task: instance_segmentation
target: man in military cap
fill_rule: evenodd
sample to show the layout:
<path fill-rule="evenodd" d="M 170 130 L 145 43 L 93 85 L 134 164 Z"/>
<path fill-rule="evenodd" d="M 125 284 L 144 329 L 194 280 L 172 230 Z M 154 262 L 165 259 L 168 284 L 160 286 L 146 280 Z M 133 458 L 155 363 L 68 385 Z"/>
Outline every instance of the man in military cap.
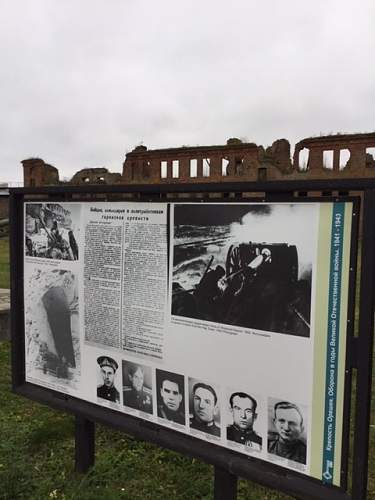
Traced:
<path fill-rule="evenodd" d="M 157 412 L 159 417 L 183 425 L 185 424 L 185 417 L 183 397 L 183 376 L 161 370 L 157 370 L 158 391 L 160 391 L 159 402 Z"/>
<path fill-rule="evenodd" d="M 124 387 L 123 398 L 124 396 L 124 405 L 147 413 L 152 414 L 152 390 L 144 385 L 144 379 L 145 375 L 143 366 L 139 365 L 129 364 L 128 375 L 130 385 Z"/>
<path fill-rule="evenodd" d="M 260 451 L 262 446 L 262 438 L 252 429 L 257 416 L 256 410 L 257 406 L 257 401 L 251 396 L 243 392 L 236 392 L 231 395 L 229 400 L 230 404 L 230 409 L 233 419 L 233 424 L 227 427 L 227 440 L 233 441 L 248 446 L 255 450 Z"/>
<path fill-rule="evenodd" d="M 97 358 L 97 363 L 99 364 L 100 368 L 101 375 L 104 383 L 97 388 L 97 397 L 110 401 L 114 402 L 119 403 L 120 399 L 119 391 L 115 388 L 114 384 L 114 380 L 115 374 L 118 368 L 117 362 L 113 359 L 107 356 L 101 356 Z"/>

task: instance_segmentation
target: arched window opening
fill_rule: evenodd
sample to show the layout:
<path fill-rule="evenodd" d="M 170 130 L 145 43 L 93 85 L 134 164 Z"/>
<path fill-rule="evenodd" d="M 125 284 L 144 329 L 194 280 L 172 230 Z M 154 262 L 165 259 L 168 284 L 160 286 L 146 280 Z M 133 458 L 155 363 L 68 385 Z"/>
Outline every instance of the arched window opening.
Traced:
<path fill-rule="evenodd" d="M 197 159 L 191 159 L 190 162 L 190 177 L 197 177 Z"/>
<path fill-rule="evenodd" d="M 210 159 L 208 158 L 204 158 L 203 161 L 203 168 L 202 166 L 203 177 L 209 177 L 210 175 Z"/>
<path fill-rule="evenodd" d="M 366 166 L 374 167 L 375 165 L 375 147 L 368 147 L 370 148 L 366 148 Z"/>
<path fill-rule="evenodd" d="M 303 171 L 307 170 L 308 166 L 309 156 L 309 152 L 310 152 L 308 148 L 304 148 L 299 151 L 298 162 L 298 168 Z"/>
<path fill-rule="evenodd" d="M 167 161 L 161 161 L 161 178 L 167 178 Z"/>
<path fill-rule="evenodd" d="M 342 170 L 346 167 L 348 162 L 350 158 L 350 151 L 347 149 L 341 149 L 339 153 L 339 169 Z"/>
<path fill-rule="evenodd" d="M 173 160 L 172 165 L 172 177 L 174 178 L 178 178 L 179 176 L 179 160 Z"/>
<path fill-rule="evenodd" d="M 332 150 L 325 150 L 327 151 L 323 151 L 323 168 L 324 168 L 332 170 L 333 168 L 334 151 Z"/>
<path fill-rule="evenodd" d="M 229 161 L 227 158 L 222 158 L 222 174 L 223 176 L 227 176 L 228 175 L 228 171 Z"/>

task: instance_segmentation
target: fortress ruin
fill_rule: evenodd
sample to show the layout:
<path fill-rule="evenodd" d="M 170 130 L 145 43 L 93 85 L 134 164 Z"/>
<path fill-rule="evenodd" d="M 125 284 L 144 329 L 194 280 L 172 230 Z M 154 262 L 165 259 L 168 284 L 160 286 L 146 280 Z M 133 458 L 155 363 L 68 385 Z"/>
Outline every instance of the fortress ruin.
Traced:
<path fill-rule="evenodd" d="M 226 181 L 230 182 L 323 179 L 375 178 L 375 132 L 359 134 L 340 134 L 306 138 L 296 143 L 292 158 L 290 143 L 285 139 L 276 140 L 270 147 L 265 148 L 254 143 L 247 143 L 235 138 L 229 139 L 226 145 L 200 146 L 186 146 L 175 148 L 148 150 L 146 146 L 138 146 L 126 155 L 121 174 L 109 172 L 106 168 L 86 168 L 76 172 L 70 181 L 60 181 L 58 169 L 39 158 L 33 158 L 22 161 L 25 187 L 63 185 L 108 184 L 153 184 L 204 183 Z"/>

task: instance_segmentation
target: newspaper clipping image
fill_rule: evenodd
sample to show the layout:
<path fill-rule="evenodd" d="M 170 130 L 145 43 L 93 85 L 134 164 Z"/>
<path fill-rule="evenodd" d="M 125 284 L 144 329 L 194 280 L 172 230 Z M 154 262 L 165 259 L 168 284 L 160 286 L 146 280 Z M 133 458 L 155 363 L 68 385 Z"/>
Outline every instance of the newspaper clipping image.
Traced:
<path fill-rule="evenodd" d="M 165 320 L 167 295 L 167 247 L 166 208 L 155 204 L 147 207 L 138 204 L 115 206 L 98 204 L 85 205 L 84 226 L 84 286 L 85 308 L 85 338 L 88 342 L 154 358 L 163 358 L 163 333 Z"/>

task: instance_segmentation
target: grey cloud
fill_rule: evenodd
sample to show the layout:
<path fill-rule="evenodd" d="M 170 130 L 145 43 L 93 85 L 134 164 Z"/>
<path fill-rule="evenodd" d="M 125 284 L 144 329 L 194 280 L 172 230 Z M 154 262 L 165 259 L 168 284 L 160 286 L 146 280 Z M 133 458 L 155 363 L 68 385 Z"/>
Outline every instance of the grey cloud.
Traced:
<path fill-rule="evenodd" d="M 81 1 L 36 0 L 11 3 L 5 0 L 0 2 L 0 58 L 1 105 L 0 126 L 0 181 L 20 180 L 22 176 L 20 161 L 26 157 L 39 156 L 58 167 L 62 176 L 71 176 L 78 169 L 90 166 L 105 166 L 119 172 L 126 151 L 142 141 L 151 148 L 172 146 L 223 143 L 228 137 L 239 136 L 266 145 L 281 137 L 287 137 L 292 143 L 304 137 L 326 132 L 349 132 L 373 130 L 375 68 L 372 63 L 375 34 L 373 27 L 375 5 L 372 0 L 318 0 L 312 4 L 295 0 L 276 1 L 237 0 L 231 4 L 222 0 L 192 0 L 151 2 L 144 0 Z"/>

